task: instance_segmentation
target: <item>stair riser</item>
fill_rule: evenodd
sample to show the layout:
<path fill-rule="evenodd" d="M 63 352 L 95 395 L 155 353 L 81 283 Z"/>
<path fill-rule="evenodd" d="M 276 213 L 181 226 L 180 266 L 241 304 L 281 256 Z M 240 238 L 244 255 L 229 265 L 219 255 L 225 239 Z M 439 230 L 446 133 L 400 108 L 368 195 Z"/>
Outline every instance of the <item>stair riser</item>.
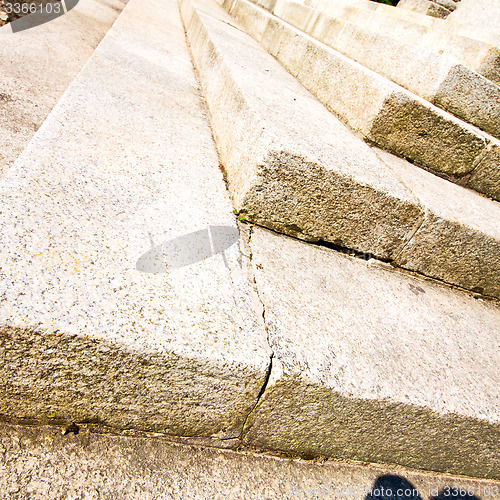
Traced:
<path fill-rule="evenodd" d="M 366 25 L 360 26 L 309 8 L 294 1 L 282 0 L 273 10 L 275 15 L 327 45 L 430 102 L 446 110 L 496 137 L 500 137 L 500 88 L 483 76 L 462 64 L 455 58 L 438 54 L 434 46 L 431 50 L 413 43 L 405 38 L 394 39 L 390 32 L 384 34 L 378 33 Z M 489 54 L 481 65 L 490 65 L 494 73 L 495 58 Z M 483 104 L 480 110 L 477 106 L 478 101 Z"/>
<path fill-rule="evenodd" d="M 242 0 L 235 0 L 224 5 L 243 27 L 273 55 L 308 89 L 335 114 L 368 139 L 391 151 L 426 167 L 439 174 L 454 177 L 456 181 L 474 170 L 490 145 L 499 142 L 492 138 L 487 138 L 471 127 L 348 58 L 318 42 L 249 2 Z M 492 168 L 486 175 L 495 179 L 499 170 L 490 164 L 483 164 L 481 168 Z"/>

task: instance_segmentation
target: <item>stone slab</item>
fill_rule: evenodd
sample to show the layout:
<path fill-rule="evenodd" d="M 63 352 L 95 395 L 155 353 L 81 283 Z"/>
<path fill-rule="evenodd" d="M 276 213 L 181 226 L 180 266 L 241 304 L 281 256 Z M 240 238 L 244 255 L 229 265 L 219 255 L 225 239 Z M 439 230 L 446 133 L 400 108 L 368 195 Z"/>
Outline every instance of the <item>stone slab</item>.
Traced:
<path fill-rule="evenodd" d="M 500 87 L 489 80 L 470 71 L 464 65 L 454 65 L 442 81 L 436 93 L 432 98 L 433 103 L 497 138 L 500 138 Z"/>
<path fill-rule="evenodd" d="M 473 64 L 471 69 L 459 59 L 448 53 L 440 53 L 435 44 L 428 45 L 420 41 L 408 40 L 406 33 L 399 37 L 393 33 L 392 26 L 387 26 L 383 32 L 374 28 L 363 18 L 359 25 L 357 17 L 351 22 L 316 11 L 315 19 L 305 29 L 294 23 L 297 18 L 303 18 L 306 7 L 294 2 L 282 0 L 273 11 L 279 17 L 297 27 L 304 30 L 315 38 L 425 99 L 496 137 L 500 137 L 500 87 L 486 77 L 476 72 L 476 67 L 482 70 L 499 62 L 498 53 L 493 48 L 485 53 L 484 57 L 472 63 L 469 57 L 467 62 Z M 472 41 L 467 47 L 469 51 L 481 49 L 484 54 L 486 48 Z M 486 74 L 490 77 L 495 70 L 490 67 Z M 291 16 L 290 10 L 300 10 Z M 455 40 L 449 40 L 447 44 L 454 44 Z M 464 46 L 466 40 L 460 40 Z"/>
<path fill-rule="evenodd" d="M 210 112 L 212 127 L 222 162 L 226 170 L 234 204 L 242 217 L 271 228 L 307 239 L 323 239 L 343 246 L 389 258 L 420 223 L 422 215 L 416 201 L 363 141 L 355 136 L 310 94 L 270 55 L 254 40 L 235 25 L 230 16 L 214 2 L 187 2 L 182 3 L 182 13 L 195 63 Z"/>
<path fill-rule="evenodd" d="M 246 452 L 237 453 L 232 451 L 175 444 L 158 437 L 113 435 L 98 433 L 92 428 L 82 427 L 78 435 L 71 433 L 64 435 L 61 428 L 48 426 L 30 427 L 3 425 L 0 429 L 0 488 L 6 500 L 24 498 L 39 500 L 62 498 L 77 498 L 109 500 L 134 499 L 148 500 L 169 499 L 235 499 L 275 499 L 279 500 L 326 499 L 366 500 L 367 495 L 382 487 L 397 489 L 415 489 L 419 500 L 429 500 L 456 488 L 484 500 L 499 500 L 500 483 L 496 482 L 426 473 L 400 468 L 329 461 L 324 463 L 276 457 Z"/>
<path fill-rule="evenodd" d="M 11 166 L 38 129 L 71 82 L 81 69 L 123 8 L 125 3 L 119 0 L 80 0 L 77 5 L 66 14 L 42 25 L 13 34 L 10 24 L 0 28 L 0 135 L 2 139 L 2 147 L 0 151 L 0 177 Z"/>
<path fill-rule="evenodd" d="M 339 18 L 382 35 L 389 36 L 396 43 L 404 39 L 407 44 L 429 51 L 454 58 L 465 66 L 479 73 L 496 83 L 500 84 L 500 38 L 489 32 L 483 24 L 481 30 L 469 24 L 461 24 L 431 17 L 407 10 L 394 8 L 390 6 L 371 1 L 361 2 L 333 2 L 317 1 L 308 6 L 329 16 Z M 288 0 L 279 0 L 275 8 L 279 8 L 281 3 L 288 3 Z"/>
<path fill-rule="evenodd" d="M 467 180 L 467 184 L 470 188 L 482 193 L 486 193 L 492 198 L 500 201 L 500 171 L 499 167 L 500 163 L 500 145 L 498 142 L 491 144 L 488 150 L 472 172 L 470 176 Z"/>
<path fill-rule="evenodd" d="M 238 232 L 192 66 L 176 1 L 131 0 L 89 61 L 0 184 L 0 414 L 18 418 L 102 423 L 111 427 L 159 430 L 175 435 L 237 437 L 247 415 L 255 403 L 267 373 L 270 355 L 262 322 L 255 310 L 246 275 L 239 264 Z"/>
<path fill-rule="evenodd" d="M 399 0 L 397 7 L 406 9 L 410 10 L 430 16 L 438 18 L 446 18 L 451 12 L 451 10 L 430 0 Z"/>
<path fill-rule="evenodd" d="M 469 289 L 480 289 L 494 296 L 500 296 L 496 275 L 500 275 L 498 254 L 500 207 L 476 193 L 442 180 L 404 161 L 408 177 L 415 171 L 416 190 L 408 178 L 399 181 L 392 163 L 387 164 L 371 149 L 378 162 L 366 154 L 366 145 L 353 135 L 308 94 L 282 67 L 251 39 L 213 2 L 205 2 L 201 8 L 185 2 L 183 15 L 195 60 L 209 107 L 214 133 L 221 157 L 228 174 L 229 186 L 236 208 L 245 219 L 278 231 L 305 239 L 319 239 L 352 250 L 373 255 L 393 262 L 419 229 L 426 228 L 441 244 L 439 252 L 434 246 L 424 257 L 437 264 L 433 272 L 430 265 L 421 267 L 431 276 L 441 278 L 443 262 L 454 283 Z M 448 249 L 449 242 L 441 239 L 442 229 L 440 220 L 427 218 L 433 210 L 431 201 L 419 189 L 422 175 L 430 183 L 439 182 L 443 204 L 450 202 L 454 208 L 447 211 L 443 224 L 460 227 L 454 242 L 465 269 L 458 268 Z M 407 208 L 401 203 L 405 199 L 423 213 L 410 232 L 406 232 L 414 215 L 410 212 L 407 221 L 402 215 Z M 401 183 L 414 198 L 403 198 L 388 185 L 382 186 L 379 180 Z M 473 223 L 474 231 L 468 231 L 470 204 L 482 215 Z M 298 55 L 285 36 L 278 52 Z M 388 209 L 380 205 L 380 193 L 385 191 L 394 201 Z M 470 244 L 460 246 L 460 238 L 466 235 Z M 359 102 L 370 102 L 365 96 L 359 96 Z M 361 161 L 365 167 L 360 173 Z"/>
<path fill-rule="evenodd" d="M 458 8 L 445 19 L 436 18 L 407 9 L 397 8 L 387 5 L 367 0 L 361 3 L 363 8 L 382 13 L 395 19 L 408 21 L 414 24 L 431 28 L 433 32 L 442 31 L 449 35 L 458 35 L 497 46 L 497 48 L 500 44 L 500 39 L 498 29 L 495 29 L 494 23 L 484 23 L 480 25 L 468 21 L 466 16 L 460 20 L 456 19 Z M 314 4 L 318 3 L 322 6 L 329 5 L 328 0 L 315 0 Z M 473 7 L 477 3 L 472 0 Z M 461 2 L 462 7 L 465 5 Z"/>
<path fill-rule="evenodd" d="M 371 260 L 367 261 L 254 227 L 248 245 L 258 293 L 265 306 L 265 322 L 274 355 L 270 377 L 263 395 L 246 423 L 243 442 L 261 449 L 275 449 L 310 457 L 319 455 L 373 462 L 391 462 L 422 469 L 499 479 L 500 412 L 498 392 L 500 372 L 494 368 L 500 363 L 498 339 L 500 316 L 498 303 L 484 301 L 445 286 L 396 271 L 386 264 Z"/>
<path fill-rule="evenodd" d="M 457 9 L 450 19 L 450 21 L 473 25 L 479 28 L 488 28 L 493 29 L 500 37 L 500 3 L 490 0 L 462 0 Z"/>
<path fill-rule="evenodd" d="M 457 3 L 461 0 L 431 0 L 435 3 L 444 7 L 450 11 L 453 12 L 457 7 Z"/>
<path fill-rule="evenodd" d="M 354 61 L 246 0 L 231 0 L 224 5 L 232 16 L 274 56 L 307 88 L 334 113 L 360 134 L 383 148 L 405 157 L 438 173 L 458 178 L 470 172 L 487 147 L 488 139 L 475 128 Z"/>

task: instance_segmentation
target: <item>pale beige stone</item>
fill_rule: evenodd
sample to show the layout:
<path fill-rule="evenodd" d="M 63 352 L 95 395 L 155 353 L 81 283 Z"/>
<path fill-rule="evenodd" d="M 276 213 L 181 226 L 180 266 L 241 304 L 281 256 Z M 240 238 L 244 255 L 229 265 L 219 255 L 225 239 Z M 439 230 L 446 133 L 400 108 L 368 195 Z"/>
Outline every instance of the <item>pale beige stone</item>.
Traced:
<path fill-rule="evenodd" d="M 460 60 L 448 54 L 439 54 L 435 46 L 428 47 L 407 37 L 404 31 L 399 37 L 395 36 L 390 26 L 383 30 L 374 28 L 366 20 L 355 18 L 352 22 L 307 7 L 295 1 L 281 0 L 272 11 L 280 18 L 357 62 L 394 82 L 413 93 L 466 121 L 497 137 L 500 137 L 500 87 L 472 69 L 462 64 Z M 485 56 L 480 66 L 495 64 L 491 56 Z M 476 49 L 477 42 L 470 47 Z M 491 69 L 487 75 L 491 76 Z"/>
<path fill-rule="evenodd" d="M 490 145 L 490 147 L 483 157 L 480 160 L 467 181 L 467 186 L 477 191 L 485 194 L 498 201 L 500 201 L 500 144 L 497 142 Z"/>
<path fill-rule="evenodd" d="M 317 0 L 311 4 L 300 1 L 278 0 L 274 8 L 275 14 L 283 6 L 302 12 L 302 16 L 309 18 L 308 10 L 351 23 L 360 28 L 367 29 L 385 37 L 389 37 L 396 45 L 403 39 L 408 46 L 454 58 L 461 64 L 481 74 L 496 83 L 500 83 L 500 37 L 496 36 L 483 24 L 480 28 L 471 24 L 461 24 L 431 17 L 408 10 L 394 7 L 367 0 L 363 2 L 340 1 L 330 2 Z M 298 14 L 294 19 L 301 19 Z"/>
<path fill-rule="evenodd" d="M 44 24 L 22 31 L 13 33 L 10 24 L 0 28 L 0 135 L 2 139 L 2 146 L 0 150 L 0 177 L 5 173 L 26 146 L 71 82 L 74 79 L 125 5 L 121 0 L 80 0 L 77 5 L 66 14 Z"/>
<path fill-rule="evenodd" d="M 271 228 L 306 239 L 321 239 L 345 247 L 387 258 L 394 254 L 422 220 L 420 209 L 411 195 L 363 141 L 354 135 L 315 99 L 261 47 L 238 27 L 233 26 L 234 21 L 214 2 L 197 3 L 187 1 L 182 4 L 183 19 L 210 113 L 213 130 L 221 158 L 228 175 L 229 187 L 236 208 L 244 218 Z"/>
<path fill-rule="evenodd" d="M 427 15 L 438 18 L 446 18 L 451 12 L 451 10 L 433 1 L 429 0 L 399 0 L 397 7 L 406 9 L 410 10 Z"/>
<path fill-rule="evenodd" d="M 77 436 L 72 433 L 64 435 L 61 428 L 54 426 L 28 426 L 2 425 L 0 429 L 0 489 L 7 498 L 28 497 L 32 500 L 81 497 L 90 500 L 156 500 L 160 499 L 196 500 L 288 500 L 346 498 L 353 500 L 365 500 L 368 492 L 380 486 L 388 475 L 395 476 L 392 484 L 398 484 L 397 478 L 401 477 L 421 493 L 424 499 L 453 487 L 477 494 L 492 493 L 488 500 L 498 500 L 499 483 L 488 481 L 421 472 L 393 466 L 364 465 L 333 461 L 316 462 L 245 452 L 240 452 L 171 443 L 162 436 L 118 435 L 100 433 L 94 427 L 82 426 Z"/>
<path fill-rule="evenodd" d="M 366 155 L 366 147 L 321 106 L 259 46 L 252 41 L 214 2 L 192 3 L 186 1 L 183 6 L 183 15 L 195 60 L 210 111 L 214 133 L 221 157 L 228 174 L 229 185 L 236 207 L 246 219 L 277 231 L 307 239 L 317 239 L 393 261 L 404 249 L 411 254 L 410 248 L 425 230 L 437 238 L 436 246 L 426 243 L 427 252 L 415 247 L 415 259 L 429 259 L 429 265 L 417 266 L 404 259 L 397 260 L 400 265 L 469 289 L 474 289 L 498 297 L 499 251 L 500 234 L 497 228 L 500 210 L 497 204 L 473 192 L 451 183 L 389 154 L 387 163 L 370 150 L 380 163 L 373 163 L 373 158 Z M 382 119 L 374 127 L 386 145 L 390 140 L 395 148 L 404 143 L 405 135 L 394 126 L 392 134 L 384 133 L 384 124 L 401 120 L 401 107 L 383 109 Z M 288 31 L 272 31 L 280 58 L 312 60 L 314 53 L 300 54 Z M 420 214 L 415 219 L 415 213 L 379 181 L 400 182 L 414 198 L 406 198 Z M 450 242 L 444 236 L 442 224 L 457 228 L 454 254 L 449 251 Z M 426 115 L 420 116 L 418 108 L 413 110 L 412 123 L 416 131 L 426 131 Z M 437 192 L 442 200 L 442 208 L 434 207 L 432 198 Z M 370 103 L 370 96 L 359 93 L 357 102 Z M 423 178 L 429 185 L 430 198 L 422 187 Z M 441 152 L 444 158 L 452 154 L 446 149 Z M 259 17 L 251 17 L 259 27 Z M 384 191 L 386 205 L 380 203 Z M 369 114 L 370 105 L 361 108 Z M 446 138 L 445 125 L 440 132 Z M 472 221 L 474 230 L 467 229 Z M 363 160 L 363 172 L 358 168 Z M 462 236 L 468 244 L 461 244 Z M 247 2 L 249 9 L 256 8 Z"/>
<path fill-rule="evenodd" d="M 246 0 L 234 0 L 229 10 L 232 16 L 294 75 L 308 89 L 334 113 L 340 117 L 350 126 L 372 141 L 387 149 L 439 173 L 460 177 L 472 171 L 475 162 L 485 151 L 488 141 L 478 130 L 345 56 L 321 43 Z"/>
<path fill-rule="evenodd" d="M 499 304 L 479 300 L 461 291 L 408 275 L 372 260 L 368 262 L 254 227 L 249 244 L 258 294 L 265 305 L 264 317 L 274 357 L 269 381 L 256 409 L 250 415 L 244 433 L 244 443 L 263 449 L 280 450 L 312 457 L 317 455 L 373 462 L 392 462 L 413 467 L 497 479 L 500 475 L 498 444 L 500 415 L 498 401 L 499 372 L 498 333 L 500 314 Z"/>
<path fill-rule="evenodd" d="M 500 207 L 498 203 L 478 195 L 472 191 L 450 183 L 410 164 L 399 158 L 379 150 L 378 154 L 388 164 L 393 166 L 395 174 L 405 185 L 410 186 L 412 191 L 426 212 L 425 220 L 396 258 L 394 264 L 482 294 L 500 298 Z"/>
<path fill-rule="evenodd" d="M 266 378 L 270 354 L 261 317 L 256 311 L 246 274 L 241 268 L 237 228 L 192 66 L 176 1 L 131 0 L 89 61 L 0 184 L 0 412 L 11 417 L 101 423 L 111 427 L 156 430 L 176 435 L 237 438 Z"/>
<path fill-rule="evenodd" d="M 451 21 L 475 26 L 479 29 L 487 29 L 489 28 L 495 31 L 498 36 L 500 36 L 500 4 L 494 0 L 461 0 L 461 1 L 457 9 L 450 18 Z"/>

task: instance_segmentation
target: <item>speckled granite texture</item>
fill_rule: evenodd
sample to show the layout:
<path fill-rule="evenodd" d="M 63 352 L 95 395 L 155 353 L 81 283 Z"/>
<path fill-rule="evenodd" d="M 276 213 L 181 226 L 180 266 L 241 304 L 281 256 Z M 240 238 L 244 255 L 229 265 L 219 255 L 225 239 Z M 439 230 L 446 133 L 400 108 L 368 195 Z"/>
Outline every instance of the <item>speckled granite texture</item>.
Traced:
<path fill-rule="evenodd" d="M 239 259 L 238 233 L 194 75 L 176 3 L 152 0 L 130 3 L 15 165 L 9 170 L 0 187 L 0 364 L 1 413 L 12 416 L 103 422 L 111 426 L 159 429 L 172 434 L 237 437 L 267 375 L 270 353 L 260 313 L 256 311 Z M 172 251 L 183 252 L 192 257 L 183 263 Z"/>

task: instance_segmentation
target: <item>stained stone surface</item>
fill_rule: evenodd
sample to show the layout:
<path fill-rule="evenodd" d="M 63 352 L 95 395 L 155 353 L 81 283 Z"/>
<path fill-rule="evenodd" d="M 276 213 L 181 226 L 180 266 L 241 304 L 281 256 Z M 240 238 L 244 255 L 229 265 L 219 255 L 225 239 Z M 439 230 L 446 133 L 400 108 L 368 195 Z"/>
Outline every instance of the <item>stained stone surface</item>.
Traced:
<path fill-rule="evenodd" d="M 412 192 L 426 209 L 425 220 L 396 258 L 394 263 L 399 266 L 493 297 L 500 298 L 500 207 L 498 203 L 487 199 L 468 189 L 452 184 L 379 149 L 375 149 L 380 158 L 393 167 L 396 175 L 405 185 L 410 186 Z"/>
<path fill-rule="evenodd" d="M 410 10 L 427 15 L 438 18 L 446 18 L 452 11 L 444 6 L 431 0 L 400 0 L 397 6 L 398 7 Z"/>
<path fill-rule="evenodd" d="M 322 239 L 365 254 L 355 257 L 248 225 L 240 237 L 187 46 L 177 4 L 171 0 L 132 0 L 0 185 L 0 415 L 24 421 L 98 423 L 117 429 L 155 431 L 229 447 L 240 445 L 312 457 L 328 456 L 389 463 L 487 478 L 499 478 L 498 328 L 500 317 L 498 303 L 364 258 L 373 254 L 478 292 L 498 296 L 497 204 L 438 178 L 427 190 L 432 175 L 401 160 L 397 167 L 350 132 L 212 2 L 182 2 L 183 17 L 211 115 L 214 135 L 239 215 L 306 240 Z M 335 464 L 319 469 L 316 464 L 168 444 L 157 436 L 105 436 L 84 427 L 80 436 L 70 434 L 63 436 L 57 428 L 0 427 L 0 485 L 10 497 L 54 498 L 87 489 L 86 497 L 117 498 L 263 498 L 332 497 L 331 485 L 361 484 L 366 489 L 349 497 L 365 500 L 384 468 Z M 441 489 L 450 483 L 474 486 L 487 483 L 408 473 L 417 484 Z"/>
<path fill-rule="evenodd" d="M 486 78 L 473 75 L 465 66 L 457 64 L 451 68 L 449 72 L 442 82 L 438 90 L 432 98 L 432 102 L 456 115 L 464 120 L 477 126 L 481 129 L 500 139 L 500 87 Z"/>
<path fill-rule="evenodd" d="M 238 231 L 194 75 L 176 2 L 132 0 L 0 185 L 0 413 L 13 417 L 100 422 L 119 428 L 157 429 L 186 436 L 236 437 L 262 386 L 269 366 L 269 350 L 261 318 L 256 314 L 246 275 L 239 264 Z"/>
<path fill-rule="evenodd" d="M 461 0 L 459 6 L 450 18 L 451 21 L 463 24 L 469 24 L 479 29 L 487 30 L 490 29 L 495 32 L 500 41 L 500 30 L 499 26 L 500 20 L 500 6 L 498 2 L 494 0 Z"/>
<path fill-rule="evenodd" d="M 312 9 L 292 0 L 280 0 L 272 11 L 275 15 L 327 45 L 430 102 L 498 137 L 500 133 L 500 87 L 476 72 L 480 65 L 474 64 L 469 67 L 458 59 L 412 39 L 394 37 L 389 24 L 388 29 L 383 31 L 374 27 L 370 23 L 353 16 L 348 20 L 342 17 L 343 11 L 335 15 L 335 5 L 331 9 L 331 15 L 316 9 Z M 471 48 L 478 44 L 471 41 Z M 361 11 L 359 18 L 365 12 Z"/>
<path fill-rule="evenodd" d="M 488 150 L 472 172 L 467 182 L 467 186 L 479 192 L 486 193 L 495 200 L 500 201 L 500 142 L 495 143 L 490 145 Z"/>
<path fill-rule="evenodd" d="M 175 444 L 158 437 L 124 436 L 97 433 L 91 428 L 82 427 L 78 435 L 71 433 L 64 435 L 59 427 L 28 427 L 5 425 L 0 427 L 0 490 L 6 500 L 28 498 L 32 500 L 65 499 L 111 500 L 206 499 L 257 499 L 328 499 L 365 500 L 370 493 L 380 492 L 381 487 L 397 489 L 414 489 L 418 500 L 428 500 L 440 493 L 453 493 L 453 488 L 474 494 L 482 500 L 498 500 L 500 484 L 495 482 L 419 472 L 398 467 L 386 467 L 329 461 L 325 463 L 288 459 L 251 453 L 237 453 L 232 451 Z"/>
<path fill-rule="evenodd" d="M 500 320 L 499 304 L 481 300 L 445 286 L 404 274 L 376 261 L 366 261 L 254 227 L 249 245 L 258 293 L 265 307 L 265 317 L 270 343 L 274 354 L 270 379 L 256 409 L 251 413 L 244 431 L 244 443 L 263 449 L 283 450 L 308 456 L 320 455 L 378 462 L 390 462 L 425 469 L 482 477 L 499 478 L 500 407 L 498 393 L 500 374 L 495 368 L 500 360 L 498 339 Z"/>
<path fill-rule="evenodd" d="M 364 26 L 376 31 L 380 34 L 388 34 L 395 40 L 404 38 L 408 44 L 438 53 L 454 57 L 464 65 L 476 71 L 496 83 L 500 83 L 499 37 L 483 23 L 479 26 L 465 22 L 466 24 L 451 22 L 455 15 L 451 15 L 448 21 L 427 16 L 403 9 L 395 9 L 390 6 L 368 0 L 361 5 L 358 1 L 354 6 L 351 2 L 339 10 L 337 0 L 334 4 L 330 3 L 321 5 L 321 10 L 332 15 L 337 15 L 359 26 Z M 465 6 L 461 1 L 461 7 Z"/>
<path fill-rule="evenodd" d="M 389 258 L 420 222 L 422 214 L 408 190 L 399 182 L 364 142 L 357 137 L 329 112 L 249 36 L 233 25 L 234 21 L 214 2 L 186 2 L 182 4 L 183 19 L 210 113 L 212 125 L 220 156 L 228 175 L 229 187 L 236 208 L 245 218 L 279 231 L 298 235 L 305 239 L 323 239 L 340 245 Z"/>
<path fill-rule="evenodd" d="M 215 137 L 221 157 L 228 174 L 229 186 L 236 208 L 249 220 L 277 231 L 306 239 L 319 239 L 353 250 L 371 254 L 432 277 L 498 297 L 499 254 L 498 205 L 473 192 L 452 184 L 397 158 L 386 163 L 351 132 L 334 118 L 259 46 L 237 27 L 229 16 L 213 2 L 195 3 L 183 2 L 183 16 L 209 108 Z M 404 108 L 387 110 L 376 127 L 383 138 L 402 145 L 405 139 L 402 130 L 390 134 L 384 125 L 389 121 L 399 121 L 404 118 Z M 276 52 L 294 60 L 299 59 L 292 39 L 283 31 L 275 31 Z M 426 116 L 420 116 L 418 108 L 414 110 L 414 130 L 426 130 Z M 373 105 L 370 96 L 359 93 L 356 100 L 367 104 L 360 108 L 360 115 Z M 254 6 L 246 1 L 245 19 L 255 19 L 259 30 L 259 17 L 252 17 Z M 435 192 L 439 190 L 440 208 L 433 207 Z M 441 147 L 441 154 L 448 157 L 453 153 Z M 425 183 L 434 195 L 427 196 Z M 402 185 L 410 197 L 400 190 Z M 404 252 L 405 258 L 397 259 Z"/>

